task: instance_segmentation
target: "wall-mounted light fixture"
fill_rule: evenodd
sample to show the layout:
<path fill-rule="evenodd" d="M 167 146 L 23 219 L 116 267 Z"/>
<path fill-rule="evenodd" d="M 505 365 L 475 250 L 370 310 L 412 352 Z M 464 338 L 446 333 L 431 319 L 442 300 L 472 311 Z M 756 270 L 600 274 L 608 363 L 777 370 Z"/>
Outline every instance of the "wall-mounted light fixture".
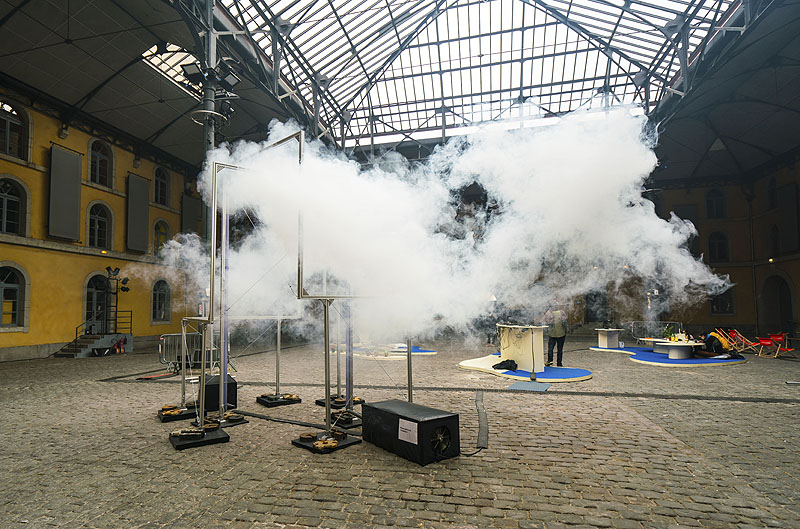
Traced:
<path fill-rule="evenodd" d="M 61 139 L 65 139 L 68 137 L 69 133 L 69 128 L 68 124 L 64 123 L 62 123 L 58 133 L 58 137 Z"/>

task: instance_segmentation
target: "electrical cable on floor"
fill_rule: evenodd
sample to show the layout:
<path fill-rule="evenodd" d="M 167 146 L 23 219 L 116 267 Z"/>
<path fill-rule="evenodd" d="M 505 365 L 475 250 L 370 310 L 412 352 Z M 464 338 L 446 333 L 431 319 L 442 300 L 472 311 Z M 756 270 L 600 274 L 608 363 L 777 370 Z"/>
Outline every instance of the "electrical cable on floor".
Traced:
<path fill-rule="evenodd" d="M 478 416 L 478 423 L 479 425 L 477 445 L 479 449 L 488 448 L 488 422 L 483 399 L 484 395 L 483 391 L 476 391 L 476 405 Z"/>
<path fill-rule="evenodd" d="M 474 456 L 486 448 L 488 448 L 488 424 L 487 417 L 483 401 L 483 397 L 484 395 L 482 390 L 478 390 L 476 393 L 476 405 L 478 416 L 478 434 L 477 449 L 475 452 L 467 453 L 461 453 L 460 455 L 468 457 Z"/>

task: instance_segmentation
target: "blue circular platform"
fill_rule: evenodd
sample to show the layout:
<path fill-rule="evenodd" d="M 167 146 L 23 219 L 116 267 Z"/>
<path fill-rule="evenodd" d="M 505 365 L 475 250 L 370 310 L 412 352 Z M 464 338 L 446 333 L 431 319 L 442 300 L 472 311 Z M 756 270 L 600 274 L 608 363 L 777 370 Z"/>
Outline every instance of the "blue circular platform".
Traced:
<path fill-rule="evenodd" d="M 463 361 L 459 363 L 458 367 L 486 372 L 498 376 L 520 380 L 530 381 L 531 372 L 523 370 L 496 370 L 490 367 L 498 362 L 499 353 L 495 353 L 484 357 Z M 546 383 L 574 382 L 585 380 L 592 378 L 592 373 L 585 369 L 565 367 L 545 367 L 544 372 L 537 374 L 535 381 Z"/>
<path fill-rule="evenodd" d="M 670 367 L 702 367 L 719 366 L 740 364 L 746 362 L 745 358 L 718 359 L 712 358 L 696 357 L 685 359 L 670 359 L 666 353 L 656 353 L 651 351 L 638 351 L 628 358 L 633 361 L 646 364 Z"/>
<path fill-rule="evenodd" d="M 589 348 L 591 351 L 604 352 L 619 352 L 631 355 L 640 352 L 648 352 L 652 351 L 652 347 L 641 347 L 631 346 L 612 348 L 603 348 L 594 346 Z"/>

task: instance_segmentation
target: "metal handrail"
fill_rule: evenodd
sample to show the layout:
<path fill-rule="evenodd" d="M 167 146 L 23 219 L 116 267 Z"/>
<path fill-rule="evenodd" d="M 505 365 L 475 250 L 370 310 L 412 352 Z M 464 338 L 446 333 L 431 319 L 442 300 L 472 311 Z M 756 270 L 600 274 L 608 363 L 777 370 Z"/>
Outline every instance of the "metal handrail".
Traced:
<path fill-rule="evenodd" d="M 132 325 L 133 319 L 132 314 L 132 310 L 126 310 L 124 311 L 116 311 L 114 316 L 114 326 L 115 332 L 120 333 L 132 334 Z"/>
<path fill-rule="evenodd" d="M 75 332 L 75 339 L 76 341 L 81 334 L 80 333 L 81 328 L 85 328 L 90 322 L 94 322 L 97 320 L 93 319 L 104 312 L 105 311 L 98 311 L 93 314 L 93 318 L 84 321 L 76 327 Z"/>
<path fill-rule="evenodd" d="M 132 325 L 133 319 L 132 314 L 132 310 L 118 311 L 108 310 L 109 317 L 106 325 L 113 321 L 114 334 L 120 332 L 128 334 L 132 334 Z M 93 318 L 84 321 L 75 328 L 75 340 L 77 340 L 81 334 L 81 330 L 86 328 L 88 324 L 98 322 L 95 318 L 106 312 L 105 310 L 95 311 Z M 127 317 L 120 318 L 120 314 Z M 121 326 L 123 330 L 119 330 Z"/>

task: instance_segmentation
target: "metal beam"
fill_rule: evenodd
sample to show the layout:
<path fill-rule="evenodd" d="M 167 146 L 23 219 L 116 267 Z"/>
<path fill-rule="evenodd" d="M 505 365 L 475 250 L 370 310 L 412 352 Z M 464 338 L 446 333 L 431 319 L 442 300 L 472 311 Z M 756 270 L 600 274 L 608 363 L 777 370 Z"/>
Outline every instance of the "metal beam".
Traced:
<path fill-rule="evenodd" d="M 444 69 L 441 70 L 442 73 L 452 73 L 491 67 L 508 64 L 529 62 L 549 58 L 555 58 L 570 55 L 577 55 L 588 52 L 599 51 L 593 48 L 588 49 L 570 50 L 567 51 L 547 53 L 520 59 L 512 59 L 502 60 L 486 64 L 474 64 Z M 422 72 L 410 73 L 405 75 L 390 77 L 384 77 L 380 79 L 381 82 L 400 81 L 411 78 L 437 75 L 438 71 L 432 71 L 428 72 Z M 577 79 L 575 80 L 565 80 L 557 84 L 566 83 L 579 82 L 584 79 Z M 506 90 L 515 90 L 515 87 L 510 87 Z M 626 72 L 624 77 L 630 77 Z M 624 72 L 624 68 L 619 68 Z M 601 51 L 601 55 L 604 55 Z"/>
<path fill-rule="evenodd" d="M 23 9 L 31 0 L 24 0 L 21 2 L 7 13 L 0 21 L 0 28 L 8 22 L 15 14 Z"/>
<path fill-rule="evenodd" d="M 75 107 L 82 110 L 106 85 L 130 67 L 138 63 L 144 59 L 144 57 L 140 55 L 135 57 L 116 71 L 113 73 L 75 103 Z"/>
<path fill-rule="evenodd" d="M 571 81 L 554 81 L 554 82 L 523 86 L 519 88 L 514 87 L 448 96 L 443 97 L 445 101 L 451 101 L 450 106 L 466 106 L 468 105 L 454 102 L 460 99 L 466 99 L 479 98 L 482 96 L 517 92 L 518 90 L 529 91 L 568 84 L 575 84 Z M 399 105 L 417 105 L 441 101 L 442 97 L 433 97 L 429 98 L 407 100 L 396 103 L 389 103 L 373 105 L 373 109 L 379 110 L 396 107 Z M 591 88 L 586 88 L 565 90 L 546 95 L 557 95 L 579 93 L 595 90 L 600 86 L 596 86 Z M 580 80 L 586 82 L 596 82 L 605 81 L 606 77 L 603 75 L 599 76 L 586 77 Z M 611 79 L 627 78 L 627 74 L 622 73 L 611 75 Z M 622 87 L 629 86 L 626 84 L 609 84 L 609 88 Z M 364 107 L 354 109 L 354 113 L 364 111 Z M 530 94 L 526 97 L 539 97 Z"/>

